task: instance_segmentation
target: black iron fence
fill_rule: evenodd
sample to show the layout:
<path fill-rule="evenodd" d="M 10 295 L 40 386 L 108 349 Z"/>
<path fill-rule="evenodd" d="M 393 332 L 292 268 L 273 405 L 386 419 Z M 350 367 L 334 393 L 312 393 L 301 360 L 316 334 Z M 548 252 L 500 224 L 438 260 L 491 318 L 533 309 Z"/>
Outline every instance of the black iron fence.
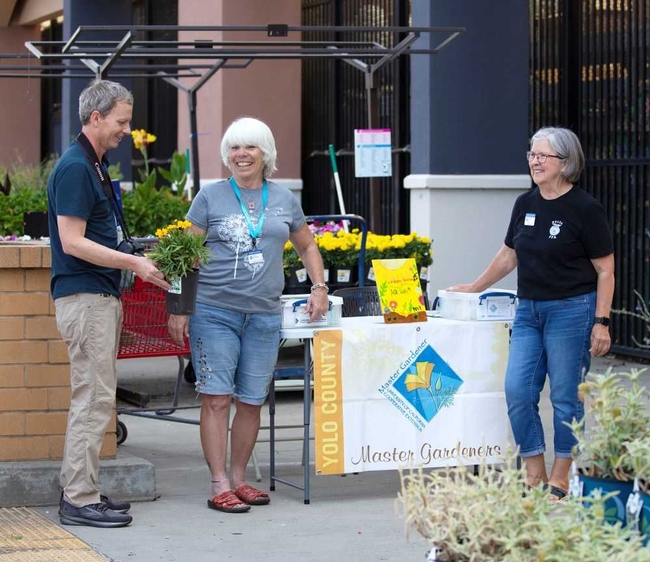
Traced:
<path fill-rule="evenodd" d="M 369 179 L 355 178 L 354 159 L 354 129 L 368 128 L 367 100 L 363 72 L 343 61 L 310 58 L 303 60 L 302 119 L 302 152 L 303 206 L 307 214 L 335 214 L 339 211 L 327 147 L 332 144 L 337 152 L 337 159 L 346 211 L 370 218 Z M 402 188 L 403 178 L 410 173 L 409 72 L 408 57 L 399 57 L 379 71 L 379 128 L 391 128 L 393 149 L 392 177 L 380 179 L 381 191 L 381 230 L 386 233 L 407 232 L 409 220 L 409 199 L 407 191 Z M 409 2 L 397 0 L 376 0 L 371 3 L 364 0 L 302 0 L 302 24 L 306 26 L 409 26 Z M 344 38 L 333 32 L 328 38 L 321 33 L 315 34 L 304 33 L 303 40 L 374 41 L 390 47 L 404 38 L 397 33 L 346 33 Z"/>
<path fill-rule="evenodd" d="M 616 278 L 615 309 L 639 311 L 635 291 L 650 300 L 650 155 L 650 0 L 530 0 L 531 66 L 531 104 L 530 116 L 531 132 L 544 125 L 562 124 L 574 130 L 581 139 L 587 161 L 580 185 L 602 202 L 606 210 L 613 230 L 616 261 Z M 650 357 L 650 350 L 638 348 L 634 340 L 642 342 L 647 335 L 643 321 L 625 315 L 613 314 L 613 351 L 630 355 Z"/>

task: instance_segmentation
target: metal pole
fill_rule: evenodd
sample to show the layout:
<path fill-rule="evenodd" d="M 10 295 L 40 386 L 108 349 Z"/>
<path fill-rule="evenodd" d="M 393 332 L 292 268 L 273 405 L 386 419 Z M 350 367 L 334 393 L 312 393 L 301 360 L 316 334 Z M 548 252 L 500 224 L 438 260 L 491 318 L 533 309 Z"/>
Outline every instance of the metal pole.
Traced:
<path fill-rule="evenodd" d="M 199 166 L 197 113 L 196 109 L 197 105 L 197 91 L 193 88 L 188 91 L 188 102 L 190 117 L 190 136 L 192 168 L 191 170 L 193 183 L 192 188 L 192 198 L 195 197 L 200 189 L 200 173 Z"/>
<path fill-rule="evenodd" d="M 379 127 L 379 91 L 377 85 L 377 75 L 371 70 L 365 74 L 365 81 L 367 101 L 368 129 L 374 129 Z M 377 177 L 369 177 L 370 201 L 370 230 L 378 235 L 383 233 L 381 221 L 381 190 L 380 179 Z"/>

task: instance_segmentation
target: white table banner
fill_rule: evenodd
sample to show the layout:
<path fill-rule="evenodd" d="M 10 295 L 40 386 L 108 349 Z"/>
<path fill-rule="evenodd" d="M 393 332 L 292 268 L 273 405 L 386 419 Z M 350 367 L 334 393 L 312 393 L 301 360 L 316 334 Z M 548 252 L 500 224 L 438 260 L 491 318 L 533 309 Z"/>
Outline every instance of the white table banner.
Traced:
<path fill-rule="evenodd" d="M 416 466 L 437 467 L 461 464 L 499 463 L 511 439 L 503 386 L 508 352 L 509 324 L 505 322 L 465 322 L 432 318 L 426 323 L 385 325 L 381 317 L 359 319 L 358 325 L 347 323 L 345 329 L 317 331 L 314 338 L 314 381 L 316 474 L 338 474 Z"/>

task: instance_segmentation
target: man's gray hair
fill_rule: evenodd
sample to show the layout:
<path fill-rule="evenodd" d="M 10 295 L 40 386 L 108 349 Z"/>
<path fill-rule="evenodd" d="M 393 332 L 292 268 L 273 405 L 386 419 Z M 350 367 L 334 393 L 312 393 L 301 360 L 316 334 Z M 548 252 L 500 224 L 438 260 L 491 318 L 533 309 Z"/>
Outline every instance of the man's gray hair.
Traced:
<path fill-rule="evenodd" d="M 228 128 L 224 134 L 221 145 L 221 154 L 223 163 L 232 171 L 231 164 L 228 157 L 230 149 L 234 146 L 253 146 L 258 147 L 261 151 L 264 165 L 263 170 L 263 178 L 269 178 L 276 170 L 277 151 L 273 134 L 268 126 L 263 122 L 257 119 L 249 117 L 241 117 L 234 121 Z"/>
<path fill-rule="evenodd" d="M 82 126 L 88 123 L 91 115 L 94 111 L 98 111 L 103 118 L 114 108 L 117 103 L 123 102 L 133 106 L 133 95 L 122 85 L 116 82 L 98 79 L 89 84 L 82 92 L 79 99 L 79 116 Z"/>
<path fill-rule="evenodd" d="M 560 175 L 567 181 L 572 184 L 577 183 L 585 164 L 585 159 L 581 144 L 578 138 L 574 132 L 568 129 L 560 127 L 545 127 L 538 130 L 531 138 L 531 147 L 533 142 L 546 139 L 559 157 L 566 161 L 566 166 L 562 171 Z"/>

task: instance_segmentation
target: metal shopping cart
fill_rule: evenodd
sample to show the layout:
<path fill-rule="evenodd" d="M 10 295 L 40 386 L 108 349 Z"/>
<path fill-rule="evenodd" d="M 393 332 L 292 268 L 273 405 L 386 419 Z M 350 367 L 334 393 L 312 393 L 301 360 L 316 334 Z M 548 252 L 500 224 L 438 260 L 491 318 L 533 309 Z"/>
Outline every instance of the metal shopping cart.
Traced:
<path fill-rule="evenodd" d="M 118 350 L 117 359 L 145 358 L 177 356 L 179 364 L 177 378 L 171 406 L 165 409 L 157 408 L 117 408 L 118 416 L 122 414 L 159 419 L 166 419 L 183 423 L 196 423 L 196 421 L 170 416 L 178 409 L 182 409 L 178 404 L 183 378 L 185 364 L 184 359 L 190 353 L 188 341 L 182 346 L 177 345 L 170 337 L 167 328 L 168 314 L 166 310 L 165 292 L 154 285 L 141 281 L 128 271 L 122 284 L 123 322 Z M 126 425 L 118 418 L 117 429 L 117 444 L 123 443 L 128 435 Z"/>

